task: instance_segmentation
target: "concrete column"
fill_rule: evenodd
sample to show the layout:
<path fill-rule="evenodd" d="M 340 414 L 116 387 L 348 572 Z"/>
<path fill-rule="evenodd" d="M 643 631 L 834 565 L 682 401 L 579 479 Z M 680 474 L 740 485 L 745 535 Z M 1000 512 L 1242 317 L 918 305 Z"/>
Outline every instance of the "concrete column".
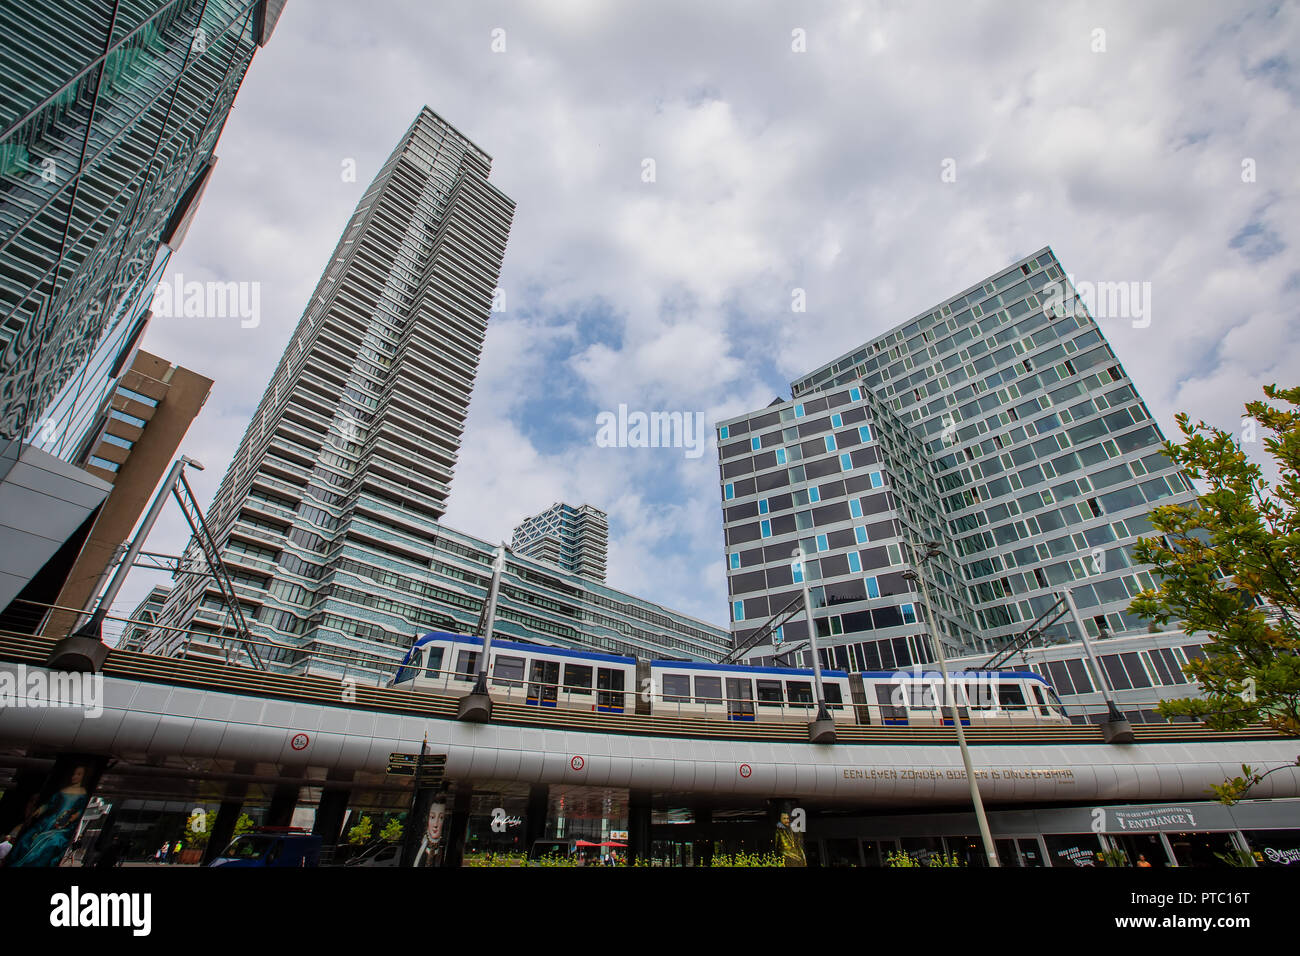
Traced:
<path fill-rule="evenodd" d="M 241 781 L 231 781 L 227 785 L 215 819 L 212 824 L 208 841 L 203 853 L 201 864 L 206 865 L 218 856 L 228 845 L 233 837 L 235 828 L 242 812 L 248 784 Z M 237 761 L 233 769 L 236 774 L 252 774 L 255 770 L 255 764 L 248 761 Z"/>
<path fill-rule="evenodd" d="M 650 852 L 651 792 L 647 790 L 630 790 L 629 794 L 628 815 L 629 831 L 628 850 L 628 863 L 633 864 L 640 859 L 648 859 Z"/>
<path fill-rule="evenodd" d="M 469 782 L 461 782 L 456 787 L 452 802 L 450 819 L 446 835 L 446 851 L 443 858 L 442 866 L 459 868 L 463 863 L 473 791 L 473 784 Z"/>
<path fill-rule="evenodd" d="M 321 836 L 323 847 L 334 847 L 338 845 L 344 819 L 346 815 L 351 794 L 351 787 L 342 785 L 350 782 L 353 777 L 353 771 L 330 771 L 326 781 L 336 780 L 341 784 L 338 788 L 328 787 L 323 789 L 318 805 L 312 831 L 314 835 Z"/>
<path fill-rule="evenodd" d="M 285 827 L 291 825 L 293 814 L 297 804 L 301 786 L 296 782 L 283 782 L 274 787 L 264 826 Z"/>
<path fill-rule="evenodd" d="M 544 838 L 548 819 L 549 803 L 549 786 L 544 784 L 530 784 L 525 818 L 524 853 L 530 853 L 535 842 Z"/>
<path fill-rule="evenodd" d="M 712 866 L 714 840 L 713 839 L 713 822 L 711 809 L 700 809 L 693 812 L 696 835 L 693 845 L 693 865 L 699 867 Z"/>

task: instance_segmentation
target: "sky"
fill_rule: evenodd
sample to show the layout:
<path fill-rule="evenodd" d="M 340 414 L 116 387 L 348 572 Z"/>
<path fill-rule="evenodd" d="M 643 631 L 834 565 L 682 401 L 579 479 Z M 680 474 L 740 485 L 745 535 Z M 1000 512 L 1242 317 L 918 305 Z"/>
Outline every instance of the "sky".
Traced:
<path fill-rule="evenodd" d="M 258 323 L 232 318 L 154 318 L 143 347 L 216 380 L 212 394 L 181 448 L 207 466 L 190 480 L 206 507 L 357 200 L 422 106 L 427 105 L 493 157 L 491 181 L 517 203 L 500 283 L 505 309 L 492 315 L 444 523 L 490 541 L 507 540 L 516 523 L 560 500 L 603 508 L 610 516 L 609 584 L 726 627 L 724 547 L 713 423 L 789 397 L 790 382 L 1046 245 L 1079 282 L 1138 282 L 1148 315 L 1099 317 L 1104 332 L 1167 437 L 1180 410 L 1236 431 L 1242 407 L 1265 383 L 1300 384 L 1296 265 L 1300 86 L 1290 52 L 1300 46 L 1300 9 L 1293 3 L 754 2 L 436 2 L 290 0 L 269 45 L 257 53 L 217 148 L 219 159 L 193 226 L 163 279 L 258 283 Z M 596 416 L 627 409 L 704 414 L 710 446 L 696 458 L 680 448 L 601 447 Z M 150 538 L 149 550 L 180 552 L 188 535 L 179 512 L 169 509 Z M 115 607 L 128 611 L 160 576 L 136 570 Z"/>

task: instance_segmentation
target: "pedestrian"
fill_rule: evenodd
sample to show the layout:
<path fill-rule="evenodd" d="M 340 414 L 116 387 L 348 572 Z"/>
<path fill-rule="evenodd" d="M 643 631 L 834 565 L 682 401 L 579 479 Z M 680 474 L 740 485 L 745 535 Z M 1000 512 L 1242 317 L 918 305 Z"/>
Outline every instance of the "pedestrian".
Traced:
<path fill-rule="evenodd" d="M 0 865 L 3 865 L 3 861 L 8 855 L 12 848 L 12 844 L 9 836 L 5 835 L 0 841 Z"/>
<path fill-rule="evenodd" d="M 1136 864 L 1137 868 L 1149 868 L 1153 866 L 1149 861 L 1148 862 L 1143 854 L 1139 854 L 1138 860 Z"/>

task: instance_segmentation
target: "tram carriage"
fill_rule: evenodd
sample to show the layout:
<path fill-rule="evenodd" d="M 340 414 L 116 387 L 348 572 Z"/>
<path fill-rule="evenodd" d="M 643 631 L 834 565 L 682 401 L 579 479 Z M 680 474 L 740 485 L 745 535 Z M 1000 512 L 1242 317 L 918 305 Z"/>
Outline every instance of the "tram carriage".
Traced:
<path fill-rule="evenodd" d="M 489 693 L 494 698 L 542 707 L 556 707 L 617 714 L 634 709 L 637 663 L 635 658 L 493 639 L 490 652 Z M 415 689 L 469 693 L 477 678 L 482 639 L 435 631 L 417 640 L 398 668 L 392 685 L 412 684 Z"/>
<path fill-rule="evenodd" d="M 639 661 L 635 658 L 496 639 L 492 642 L 488 692 L 495 698 L 528 705 L 609 713 L 673 714 L 740 722 L 811 721 L 816 713 L 814 674 L 808 669 L 665 660 Z M 821 671 L 827 708 L 835 723 L 918 727 L 952 725 L 952 703 L 946 698 L 942 673 L 916 668 L 891 672 Z M 1049 681 L 1030 671 L 969 671 L 950 675 L 958 717 L 964 726 L 999 726 L 1071 722 Z M 464 695 L 472 689 L 478 673 L 482 639 L 435 631 L 417 640 L 398 667 L 392 685 Z"/>

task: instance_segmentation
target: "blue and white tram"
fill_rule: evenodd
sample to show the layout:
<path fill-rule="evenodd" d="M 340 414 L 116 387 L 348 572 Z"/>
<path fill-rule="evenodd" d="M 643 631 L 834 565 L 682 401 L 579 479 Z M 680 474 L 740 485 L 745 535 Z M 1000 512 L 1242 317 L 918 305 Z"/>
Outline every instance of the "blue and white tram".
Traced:
<path fill-rule="evenodd" d="M 861 672 L 868 722 L 892 726 L 952 726 L 952 706 L 955 702 L 959 718 L 964 726 L 997 726 L 1054 723 L 1067 725 L 1071 721 L 1050 683 L 1037 674 L 1029 671 L 969 671 L 948 674 L 955 700 L 948 701 L 942 672 L 918 669 L 890 672 Z"/>
<path fill-rule="evenodd" d="M 807 722 L 815 717 L 815 692 L 812 670 L 788 668 L 656 660 L 650 662 L 653 689 L 652 712 L 657 713 L 710 716 L 733 721 L 797 720 Z M 847 671 L 823 670 L 822 675 L 828 710 L 835 721 L 850 723 L 855 721 Z"/>
<path fill-rule="evenodd" d="M 541 707 L 553 707 L 620 714 L 634 710 L 636 686 L 636 659 L 632 658 L 496 639 L 492 641 L 488 692 L 493 697 Z M 433 632 L 418 639 L 400 664 L 391 686 L 413 689 L 469 693 L 476 679 L 483 639 L 444 632 Z"/>

